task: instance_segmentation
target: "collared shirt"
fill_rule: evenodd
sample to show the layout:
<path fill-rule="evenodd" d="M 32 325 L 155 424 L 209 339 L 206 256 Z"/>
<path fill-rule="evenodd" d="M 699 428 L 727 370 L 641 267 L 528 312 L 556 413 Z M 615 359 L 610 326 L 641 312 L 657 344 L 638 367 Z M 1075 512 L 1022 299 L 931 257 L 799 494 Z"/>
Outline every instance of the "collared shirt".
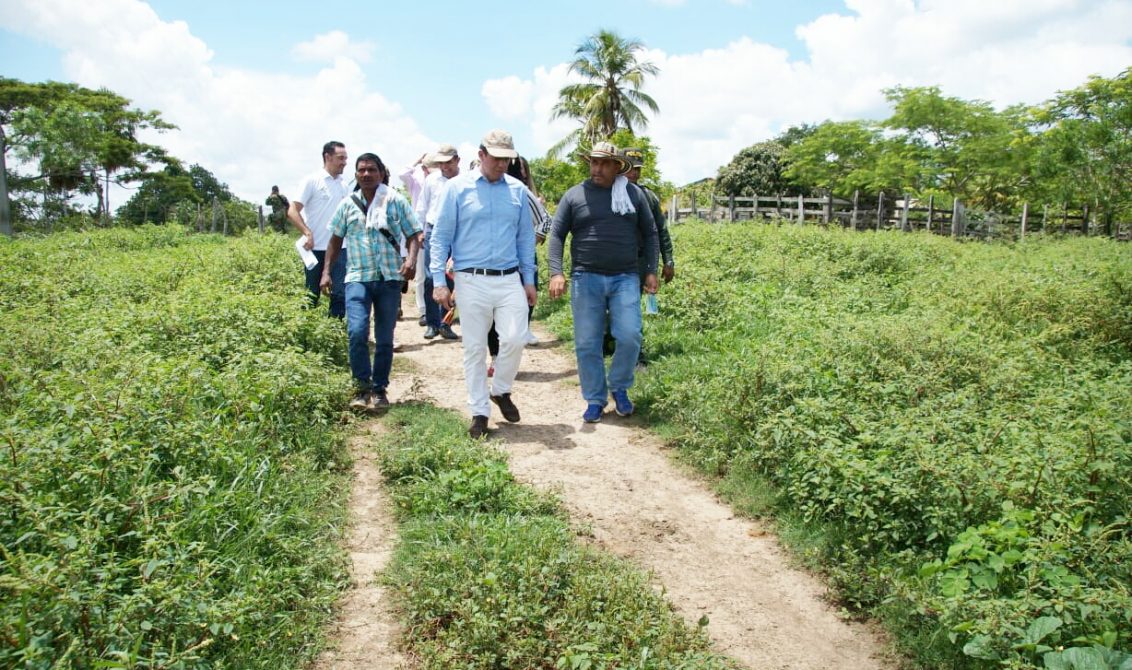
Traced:
<path fill-rule="evenodd" d="M 402 261 L 400 251 L 392 245 L 382 232 L 374 228 L 366 228 L 366 215 L 351 198 L 347 197 L 339 205 L 332 218 L 329 226 L 332 233 L 349 243 L 348 265 L 345 282 L 358 282 L 401 279 L 399 272 Z M 406 199 L 391 188 L 385 201 L 388 226 L 394 237 L 402 244 L 422 231 Z M 365 197 L 360 190 L 354 193 L 365 203 Z"/>
<path fill-rule="evenodd" d="M 425 181 L 418 198 L 414 202 L 414 212 L 424 231 L 427 234 L 435 222 L 439 209 L 440 196 L 444 185 L 448 180 L 439 169 L 429 174 Z"/>
<path fill-rule="evenodd" d="M 468 268 L 503 270 L 518 267 L 524 285 L 533 285 L 535 281 L 534 251 L 535 241 L 528 201 L 528 189 L 518 180 L 506 174 L 493 184 L 477 169 L 449 180 L 442 193 L 438 213 L 431 237 L 429 270 L 436 286 L 443 286 L 445 265 L 450 254 L 457 270 Z"/>
<path fill-rule="evenodd" d="M 340 202 L 348 195 L 345 182 L 342 176 L 332 177 L 324 168 L 305 178 L 296 191 L 300 194 L 295 200 L 303 206 L 301 214 L 312 234 L 315 250 L 325 250 L 331 235 L 328 224 Z"/>

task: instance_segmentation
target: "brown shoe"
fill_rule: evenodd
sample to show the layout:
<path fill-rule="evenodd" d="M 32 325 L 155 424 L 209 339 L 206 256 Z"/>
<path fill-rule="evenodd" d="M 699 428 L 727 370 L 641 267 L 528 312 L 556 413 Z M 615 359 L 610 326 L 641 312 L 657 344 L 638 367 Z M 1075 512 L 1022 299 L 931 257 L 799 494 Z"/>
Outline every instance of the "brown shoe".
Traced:
<path fill-rule="evenodd" d="M 491 400 L 500 408 L 501 412 L 506 420 L 513 423 L 520 421 L 520 414 L 518 409 L 511 400 L 509 392 L 504 394 L 491 396 Z"/>
<path fill-rule="evenodd" d="M 477 415 L 472 417 L 472 422 L 468 430 L 469 436 L 473 439 L 479 439 L 485 437 L 488 432 L 488 417 L 479 415 Z"/>

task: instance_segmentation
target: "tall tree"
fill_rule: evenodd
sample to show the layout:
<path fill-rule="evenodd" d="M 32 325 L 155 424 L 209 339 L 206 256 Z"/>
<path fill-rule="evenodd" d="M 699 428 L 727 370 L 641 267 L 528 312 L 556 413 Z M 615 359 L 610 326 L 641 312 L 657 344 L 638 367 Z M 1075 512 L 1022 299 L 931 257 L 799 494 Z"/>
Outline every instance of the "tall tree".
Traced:
<path fill-rule="evenodd" d="M 4 214 L 10 202 L 10 191 L 14 188 L 26 190 L 40 188 L 57 193 L 64 201 L 73 190 L 98 195 L 100 215 L 106 215 L 109 209 L 108 190 L 110 184 L 136 180 L 148 164 L 166 161 L 165 151 L 157 146 L 141 142 L 138 138 L 139 131 L 146 129 L 166 130 L 174 127 L 161 119 L 159 113 L 131 108 L 129 100 L 105 89 L 93 90 L 69 83 L 51 82 L 33 84 L 0 77 L 0 155 L 13 148 L 23 163 L 38 167 L 38 175 L 25 176 L 8 185 L 6 171 L 0 183 L 0 215 Z"/>
<path fill-rule="evenodd" d="M 585 82 L 564 86 L 559 93 L 559 101 L 552 110 L 552 119 L 565 118 L 576 120 L 581 126 L 553 147 L 549 155 L 559 155 L 568 148 L 577 144 L 587 145 L 609 137 L 620 127 L 632 133 L 643 130 L 649 121 L 642 107 L 655 114 L 660 112 L 655 100 L 641 90 L 647 76 L 654 76 L 660 70 L 650 62 L 638 60 L 638 53 L 646 47 L 640 41 L 621 37 L 610 31 L 602 30 L 583 41 L 575 51 L 575 57 L 570 66 L 570 72 L 581 76 Z"/>
<path fill-rule="evenodd" d="M 1037 187 L 1047 197 L 1065 202 L 1087 203 L 1104 211 L 1106 219 L 1132 212 L 1132 84 L 1132 67 L 1113 78 L 1092 77 L 1081 87 L 1061 93 L 1036 111 L 1035 120 L 1044 130 L 1036 141 L 1036 173 L 1039 183 Z"/>

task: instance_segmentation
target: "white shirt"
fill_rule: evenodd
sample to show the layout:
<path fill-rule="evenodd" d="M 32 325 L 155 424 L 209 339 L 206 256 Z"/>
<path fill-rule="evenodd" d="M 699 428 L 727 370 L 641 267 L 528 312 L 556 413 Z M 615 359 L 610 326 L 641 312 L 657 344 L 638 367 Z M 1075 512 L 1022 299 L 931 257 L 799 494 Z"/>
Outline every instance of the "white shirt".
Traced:
<path fill-rule="evenodd" d="M 348 196 L 346 183 L 342 176 L 332 177 L 326 170 L 322 169 L 306 177 L 296 191 L 301 195 L 292 199 L 302 205 L 302 215 L 313 236 L 315 250 L 326 250 L 331 236 L 328 224 L 342 199 Z"/>
<path fill-rule="evenodd" d="M 443 186 L 448 180 L 439 169 L 429 173 L 414 205 L 414 212 L 424 231 L 426 236 L 435 222 L 439 208 L 440 196 L 443 191 Z"/>
<path fill-rule="evenodd" d="M 398 176 L 404 185 L 409 196 L 411 203 L 415 206 L 417 202 L 426 177 L 423 167 L 419 164 L 407 168 Z"/>

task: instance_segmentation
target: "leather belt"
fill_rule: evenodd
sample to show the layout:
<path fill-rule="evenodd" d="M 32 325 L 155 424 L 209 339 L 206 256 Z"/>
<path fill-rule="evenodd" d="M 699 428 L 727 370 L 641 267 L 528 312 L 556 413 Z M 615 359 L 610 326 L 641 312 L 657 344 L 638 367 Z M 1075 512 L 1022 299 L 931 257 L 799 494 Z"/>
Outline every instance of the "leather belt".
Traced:
<path fill-rule="evenodd" d="M 513 274 L 519 270 L 518 266 L 517 266 L 503 270 L 476 268 L 467 268 L 459 269 L 458 272 L 468 273 L 473 275 L 494 276 L 501 276 Z"/>

